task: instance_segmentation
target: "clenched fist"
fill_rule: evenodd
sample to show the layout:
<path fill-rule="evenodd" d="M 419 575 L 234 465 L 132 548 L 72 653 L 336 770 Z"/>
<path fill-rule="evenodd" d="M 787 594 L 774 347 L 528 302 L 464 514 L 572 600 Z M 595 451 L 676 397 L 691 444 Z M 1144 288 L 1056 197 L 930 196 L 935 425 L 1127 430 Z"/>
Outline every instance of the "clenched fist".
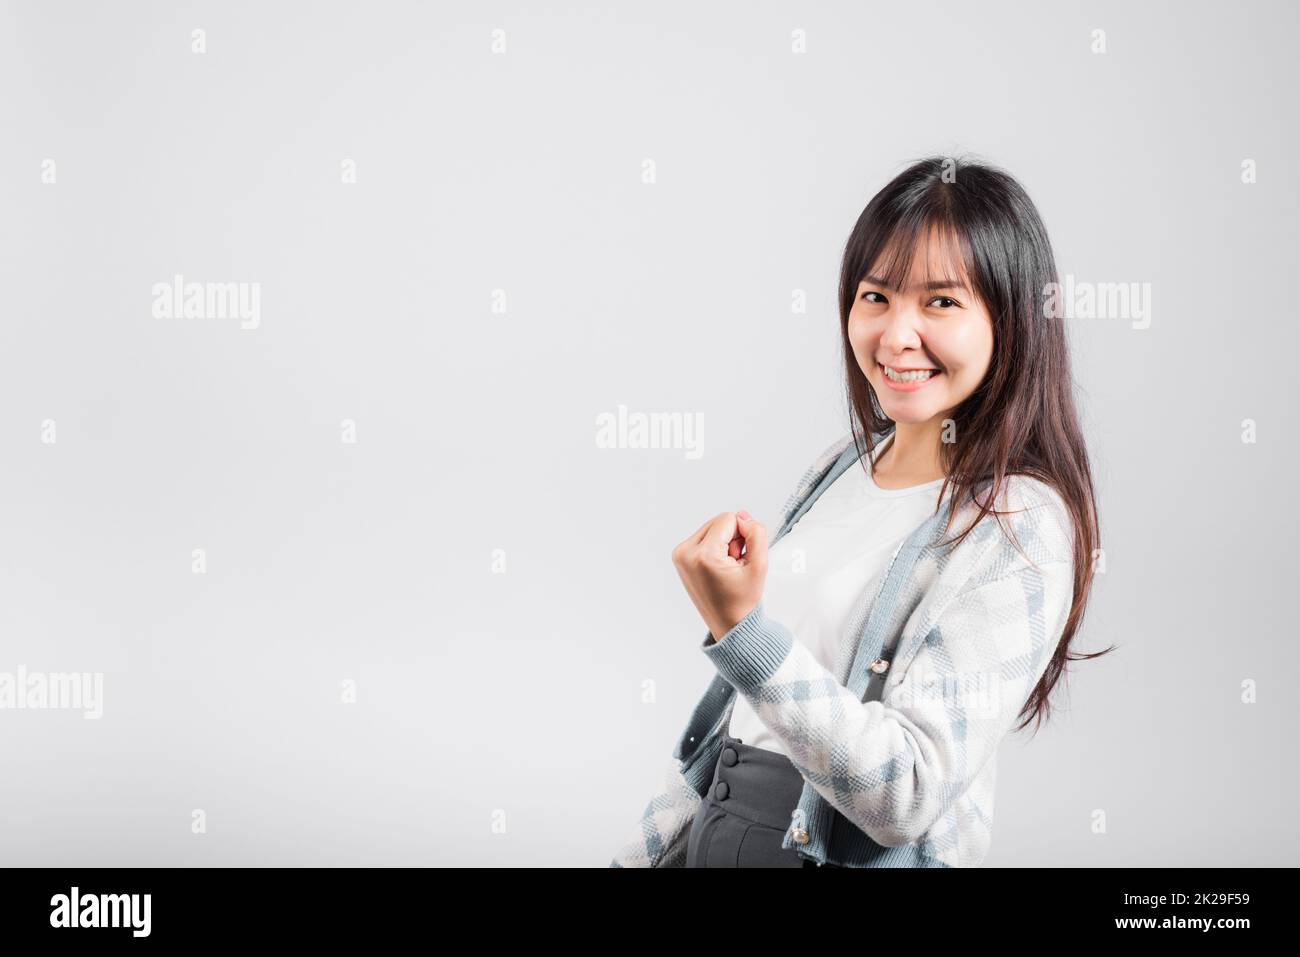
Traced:
<path fill-rule="evenodd" d="M 700 613 L 715 642 L 719 640 L 756 607 L 762 599 L 767 571 L 768 539 L 766 528 L 743 510 L 737 513 L 721 513 L 706 523 L 692 535 L 673 549 L 672 559 L 687 592 Z"/>

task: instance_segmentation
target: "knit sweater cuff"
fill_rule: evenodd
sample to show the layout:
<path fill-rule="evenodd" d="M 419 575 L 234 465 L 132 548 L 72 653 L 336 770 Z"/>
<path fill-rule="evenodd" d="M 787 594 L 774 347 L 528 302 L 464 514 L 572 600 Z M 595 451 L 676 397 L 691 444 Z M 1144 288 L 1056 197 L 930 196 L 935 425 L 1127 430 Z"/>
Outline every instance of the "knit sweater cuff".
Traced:
<path fill-rule="evenodd" d="M 770 679 L 788 655 L 794 643 L 793 635 L 781 622 L 767 616 L 761 600 L 756 607 L 722 637 L 721 641 L 715 641 L 711 632 L 707 634 L 700 647 L 722 676 L 742 693 L 754 693 L 758 687 Z"/>

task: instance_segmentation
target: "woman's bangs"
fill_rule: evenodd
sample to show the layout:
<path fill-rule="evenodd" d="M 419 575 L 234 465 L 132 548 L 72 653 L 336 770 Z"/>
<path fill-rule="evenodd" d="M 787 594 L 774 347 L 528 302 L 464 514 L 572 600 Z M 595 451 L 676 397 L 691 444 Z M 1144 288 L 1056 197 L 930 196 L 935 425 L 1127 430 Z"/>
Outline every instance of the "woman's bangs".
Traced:
<path fill-rule="evenodd" d="M 903 289 L 911 273 L 914 259 L 919 255 L 923 256 L 920 281 L 923 289 L 931 283 L 949 280 L 975 291 L 971 249 L 950 222 L 934 219 L 922 221 L 902 221 L 895 224 L 886 237 L 876 244 L 877 250 L 861 273 L 860 282 L 871 276 L 893 290 Z M 928 255 L 933 237 L 938 238 L 933 255 Z"/>

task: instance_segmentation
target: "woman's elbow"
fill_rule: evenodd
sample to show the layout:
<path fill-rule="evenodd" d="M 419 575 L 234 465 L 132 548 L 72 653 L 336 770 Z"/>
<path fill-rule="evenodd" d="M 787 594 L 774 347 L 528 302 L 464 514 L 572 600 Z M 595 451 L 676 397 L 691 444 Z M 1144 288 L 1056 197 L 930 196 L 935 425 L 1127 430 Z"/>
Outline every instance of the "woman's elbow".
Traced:
<path fill-rule="evenodd" d="M 878 844 L 884 847 L 894 847 L 916 843 L 925 833 L 929 829 L 919 827 L 910 822 L 898 822 L 882 827 L 876 827 L 869 830 L 867 835 Z"/>
<path fill-rule="evenodd" d="M 942 809 L 927 805 L 906 811 L 891 814 L 883 820 L 878 818 L 869 823 L 859 823 L 858 826 L 876 843 L 884 847 L 895 847 L 919 842 L 935 825 L 942 815 Z"/>

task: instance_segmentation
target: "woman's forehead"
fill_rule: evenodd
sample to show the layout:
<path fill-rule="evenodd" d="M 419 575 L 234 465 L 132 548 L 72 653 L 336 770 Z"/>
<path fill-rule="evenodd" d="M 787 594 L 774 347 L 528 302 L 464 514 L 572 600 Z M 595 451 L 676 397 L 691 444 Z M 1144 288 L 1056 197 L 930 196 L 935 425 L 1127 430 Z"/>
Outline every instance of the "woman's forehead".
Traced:
<path fill-rule="evenodd" d="M 970 288 L 961 242 L 951 232 L 941 233 L 937 230 L 929 230 L 914 241 L 892 239 L 887 243 L 868 270 L 864 278 L 896 288 L 901 284 L 904 289 L 929 286 L 940 283 L 951 286 Z M 906 260 L 910 260 L 905 280 L 901 273 Z"/>

